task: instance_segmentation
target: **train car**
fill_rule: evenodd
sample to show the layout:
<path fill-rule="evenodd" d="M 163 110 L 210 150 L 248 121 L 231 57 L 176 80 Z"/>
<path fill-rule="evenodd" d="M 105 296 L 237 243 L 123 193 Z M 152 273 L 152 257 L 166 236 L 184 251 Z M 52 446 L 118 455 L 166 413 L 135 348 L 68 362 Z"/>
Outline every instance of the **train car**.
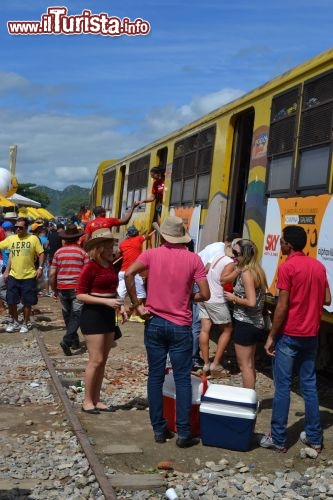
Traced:
<path fill-rule="evenodd" d="M 308 236 L 306 253 L 322 261 L 327 269 L 330 286 L 333 291 L 333 232 L 331 228 L 333 216 L 332 177 L 333 53 L 330 49 L 226 105 L 114 162 L 97 175 L 95 190 L 108 193 L 112 215 L 119 216 L 136 200 L 143 199 L 151 192 L 152 182 L 149 174 L 151 167 L 160 166 L 165 172 L 165 185 L 163 197 L 162 220 L 168 213 L 182 216 L 189 229 L 198 251 L 211 242 L 224 239 L 228 233 L 237 232 L 256 243 L 261 253 L 262 263 L 267 275 L 270 291 L 274 296 L 277 268 L 282 258 L 280 252 L 280 234 L 286 224 L 300 224 L 306 229 Z M 326 369 L 332 365 L 332 341 L 330 335 L 333 319 L 333 305 L 325 307 L 321 339 L 323 344 L 319 366 Z M 146 203 L 133 214 L 133 222 L 142 230 L 149 230 L 154 217 L 154 203 Z"/>

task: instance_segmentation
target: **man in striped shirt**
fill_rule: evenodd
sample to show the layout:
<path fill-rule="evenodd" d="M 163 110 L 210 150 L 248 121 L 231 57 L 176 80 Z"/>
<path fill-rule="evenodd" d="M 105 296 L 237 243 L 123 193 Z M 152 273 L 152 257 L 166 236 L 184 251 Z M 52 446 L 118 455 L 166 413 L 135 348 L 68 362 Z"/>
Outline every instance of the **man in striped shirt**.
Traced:
<path fill-rule="evenodd" d="M 59 235 L 63 241 L 63 246 L 55 252 L 51 265 L 49 277 L 50 285 L 56 296 L 59 296 L 62 308 L 62 312 L 66 327 L 66 332 L 60 344 L 66 356 L 72 356 L 71 349 L 79 349 L 80 345 L 78 333 L 79 321 L 83 304 L 76 299 L 76 290 L 80 273 L 83 266 L 89 259 L 88 255 L 78 243 L 79 238 L 84 234 L 84 231 L 79 230 L 75 224 L 68 224 L 66 230 L 59 231 Z"/>

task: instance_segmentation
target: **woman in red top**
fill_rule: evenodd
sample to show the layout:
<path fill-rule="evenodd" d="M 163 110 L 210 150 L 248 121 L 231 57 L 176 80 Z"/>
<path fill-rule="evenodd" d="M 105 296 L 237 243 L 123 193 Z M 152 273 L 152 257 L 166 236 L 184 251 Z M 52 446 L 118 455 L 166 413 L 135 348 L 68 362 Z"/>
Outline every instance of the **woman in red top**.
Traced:
<path fill-rule="evenodd" d="M 115 336 L 116 316 L 116 310 L 119 309 L 124 321 L 127 319 L 123 301 L 117 298 L 118 275 L 112 263 L 113 259 L 113 253 L 114 237 L 109 228 L 102 228 L 93 232 L 90 240 L 84 245 L 91 259 L 83 268 L 80 275 L 77 293 L 77 298 L 84 303 L 81 315 L 80 324 L 81 331 L 85 335 L 89 358 L 85 373 L 85 394 L 82 407 L 82 411 L 96 415 L 102 411 L 115 411 L 100 401 L 100 393 L 107 360 Z"/>

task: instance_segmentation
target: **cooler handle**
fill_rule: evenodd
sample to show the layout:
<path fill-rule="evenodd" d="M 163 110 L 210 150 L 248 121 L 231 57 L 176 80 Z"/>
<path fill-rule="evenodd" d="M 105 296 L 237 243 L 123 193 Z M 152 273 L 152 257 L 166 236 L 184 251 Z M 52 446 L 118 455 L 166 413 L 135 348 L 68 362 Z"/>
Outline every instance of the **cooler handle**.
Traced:
<path fill-rule="evenodd" d="M 201 380 L 203 385 L 202 386 L 202 392 L 201 396 L 203 396 L 207 390 L 208 386 L 208 380 L 206 376 L 202 374 L 203 375 L 200 375 Z"/>

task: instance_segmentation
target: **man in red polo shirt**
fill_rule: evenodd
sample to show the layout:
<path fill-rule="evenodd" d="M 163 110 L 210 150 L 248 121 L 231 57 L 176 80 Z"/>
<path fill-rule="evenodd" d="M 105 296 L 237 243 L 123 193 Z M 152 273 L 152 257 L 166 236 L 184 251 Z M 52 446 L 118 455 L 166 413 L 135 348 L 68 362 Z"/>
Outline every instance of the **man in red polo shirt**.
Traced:
<path fill-rule="evenodd" d="M 318 334 L 323 306 L 331 304 L 331 295 L 324 265 L 317 260 L 307 256 L 302 251 L 306 245 L 307 237 L 304 228 L 300 226 L 287 226 L 283 231 L 283 235 L 280 240 L 282 254 L 288 256 L 285 262 L 279 266 L 277 285 L 279 295 L 272 326 L 265 345 L 266 354 L 273 357 L 273 374 L 275 390 L 273 402 L 271 424 L 271 433 L 262 437 L 259 443 L 261 447 L 274 449 L 281 452 L 287 451 L 287 425 L 290 402 L 290 393 L 293 375 L 296 368 L 299 376 L 301 393 L 305 403 L 305 426 L 300 435 L 300 439 L 305 445 L 314 449 L 319 453 L 322 449 L 323 439 L 316 382 L 315 364 L 318 342 Z"/>
<path fill-rule="evenodd" d="M 106 211 L 104 207 L 100 206 L 95 207 L 93 211 L 95 218 L 87 223 L 85 227 L 85 236 L 86 240 L 89 239 L 93 231 L 103 228 L 111 228 L 115 226 L 119 226 L 128 224 L 132 216 L 134 209 L 139 206 L 141 202 L 134 202 L 130 209 L 125 215 L 123 219 L 121 219 L 110 217 L 106 217 Z"/>

